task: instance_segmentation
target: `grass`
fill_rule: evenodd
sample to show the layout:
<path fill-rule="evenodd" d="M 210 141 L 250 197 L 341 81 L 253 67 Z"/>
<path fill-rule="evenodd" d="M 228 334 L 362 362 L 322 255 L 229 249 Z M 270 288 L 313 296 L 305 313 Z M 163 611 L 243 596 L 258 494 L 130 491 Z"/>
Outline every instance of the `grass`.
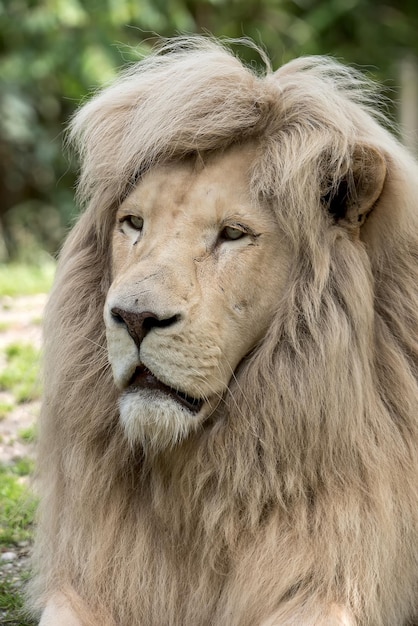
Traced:
<path fill-rule="evenodd" d="M 18 430 L 18 436 L 19 438 L 22 442 L 30 444 L 35 442 L 37 433 L 36 431 L 36 427 L 34 424 L 26 428 Z"/>
<path fill-rule="evenodd" d="M 28 486 L 28 476 L 33 472 L 33 463 L 27 459 L 21 459 L 12 465 L 0 465 L 0 551 L 13 551 L 24 542 L 31 542 L 36 504 L 35 498 L 31 493 Z M 23 586 L 30 573 L 26 571 L 20 571 L 18 576 L 12 574 L 0 575 L 0 623 L 12 626 L 35 626 L 34 622 L 30 620 L 25 613 L 24 604 Z"/>
<path fill-rule="evenodd" d="M 7 402 L 2 402 L 1 400 L 0 405 L 0 421 L 5 419 L 14 408 L 15 406 L 14 404 Z"/>
<path fill-rule="evenodd" d="M 35 497 L 31 494 L 29 477 L 33 469 L 33 462 L 27 458 L 22 458 L 10 465 L 0 464 L 0 552 L 20 551 L 19 544 L 32 541 L 33 523 L 36 506 Z M 4 349 L 2 359 L 5 363 L 0 372 L 0 388 L 12 394 L 12 398 L 0 402 L 0 420 L 5 419 L 17 404 L 40 398 L 40 390 L 38 382 L 39 360 L 39 352 L 32 345 L 22 342 L 16 342 L 9 345 Z M 51 286 L 55 267 L 52 261 L 39 266 L 31 266 L 20 264 L 0 265 L 0 296 L 3 309 L 12 309 L 13 305 L 11 298 L 22 295 L 29 295 L 48 292 Z M 13 574 L 3 567 L 0 571 L 0 624 L 12 626 L 35 626 L 35 623 L 25 616 L 22 586 L 29 572 L 21 571 Z M 36 427 L 21 428 L 17 434 L 19 441 L 30 444 L 36 437 Z M 0 327 L 0 332 L 7 332 L 9 324 L 4 322 Z M 34 319 L 31 323 L 40 323 L 39 319 Z"/>
<path fill-rule="evenodd" d="M 40 397 L 40 390 L 38 374 L 39 372 L 39 352 L 30 344 L 26 344 L 18 342 L 9 345 L 5 348 L 6 366 L 0 373 L 0 390 L 10 392 L 15 396 L 15 401 L 19 404 L 25 402 L 36 400 Z"/>
<path fill-rule="evenodd" d="M 40 265 L 36 265 L 32 266 L 21 263 L 0 264 L 0 296 L 34 295 L 40 293 L 45 293 L 49 291 L 51 287 L 55 270 L 55 264 L 51 261 L 46 261 Z"/>
<path fill-rule="evenodd" d="M 12 551 L 23 542 L 30 542 L 32 538 L 32 529 L 36 506 L 36 502 L 28 487 L 28 477 L 33 469 L 33 463 L 27 459 L 22 459 L 12 465 L 0 465 L 0 551 Z M 17 578 L 10 574 L 0 576 L 0 623 L 12 626 L 36 626 L 25 614 L 23 590 L 22 586 L 30 574 L 22 570 Z"/>
<path fill-rule="evenodd" d="M 7 617 L 1 622 L 2 626 L 35 626 L 35 623 L 26 617 L 24 607 L 24 601 L 22 595 L 16 592 L 16 586 L 14 582 L 8 580 L 0 581 L 0 611 L 5 611 L 7 615 L 11 615 L 14 617 Z"/>
<path fill-rule="evenodd" d="M 27 478 L 31 472 L 33 467 L 32 463 L 25 458 L 12 465 L 0 465 L 0 546 L 8 546 L 30 540 L 32 536 L 32 526 L 36 503 L 27 486 Z"/>

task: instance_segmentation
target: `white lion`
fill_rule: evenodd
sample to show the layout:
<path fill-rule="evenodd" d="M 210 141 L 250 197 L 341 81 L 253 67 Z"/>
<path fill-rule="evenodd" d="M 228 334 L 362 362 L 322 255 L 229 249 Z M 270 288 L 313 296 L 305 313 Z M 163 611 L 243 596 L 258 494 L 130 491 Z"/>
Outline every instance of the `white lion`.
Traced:
<path fill-rule="evenodd" d="M 418 549 L 418 166 L 379 121 L 370 87 L 360 76 L 324 58 L 299 59 L 260 78 L 211 39 L 176 40 L 132 69 L 80 110 L 72 125 L 82 158 L 80 193 L 86 209 L 64 247 L 46 318 L 45 391 L 41 422 L 39 462 L 42 496 L 32 592 L 34 606 L 44 610 L 41 626 L 407 626 L 417 619 Z"/>

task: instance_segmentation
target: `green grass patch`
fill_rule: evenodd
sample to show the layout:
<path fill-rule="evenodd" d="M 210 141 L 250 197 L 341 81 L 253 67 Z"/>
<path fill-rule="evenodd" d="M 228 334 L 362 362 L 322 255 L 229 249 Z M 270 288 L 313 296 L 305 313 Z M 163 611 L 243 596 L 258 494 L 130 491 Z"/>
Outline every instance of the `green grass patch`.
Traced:
<path fill-rule="evenodd" d="M 51 287 L 55 270 L 55 264 L 52 260 L 39 265 L 28 265 L 20 263 L 0 264 L 0 296 L 32 295 L 39 293 L 47 293 Z"/>
<path fill-rule="evenodd" d="M 16 588 L 16 584 L 8 579 L 0 581 L 0 611 L 7 611 L 7 617 L 1 623 L 5 625 L 16 626 L 35 626 L 35 622 L 31 620 L 26 616 L 24 606 L 24 600 L 20 590 Z"/>
<path fill-rule="evenodd" d="M 28 489 L 27 482 L 24 478 L 32 471 L 32 463 L 23 459 L 12 466 L 0 465 L 0 545 L 4 545 L 9 546 L 24 541 L 32 540 L 32 527 L 36 505 L 35 499 Z"/>
<path fill-rule="evenodd" d="M 28 477 L 33 473 L 34 469 L 34 461 L 31 459 L 25 457 L 18 460 L 13 464 L 13 468 L 12 473 L 19 477 Z"/>
<path fill-rule="evenodd" d="M 3 420 L 12 412 L 15 407 L 16 406 L 11 403 L 7 402 L 0 402 L 0 421 Z"/>
<path fill-rule="evenodd" d="M 20 429 L 18 432 L 18 436 L 21 441 L 28 444 L 34 443 L 36 439 L 36 428 L 35 424 L 32 425 L 26 428 Z"/>
<path fill-rule="evenodd" d="M 5 352 L 6 362 L 6 366 L 0 374 L 0 390 L 9 391 L 14 395 L 17 403 L 21 403 L 38 399 L 40 396 L 40 387 L 38 375 L 39 371 L 39 351 L 30 344 L 14 343 L 6 347 Z"/>
<path fill-rule="evenodd" d="M 22 542 L 31 542 L 33 522 L 36 506 L 36 499 L 30 492 L 25 477 L 32 472 L 33 463 L 27 459 L 22 459 L 13 465 L 6 465 L 0 464 L 0 545 L 1 551 L 13 551 L 16 545 Z M 27 616 L 24 609 L 23 586 L 29 572 L 22 570 L 19 575 L 19 580 L 12 579 L 13 574 L 2 573 L 0 577 L 0 610 L 4 615 L 0 620 L 1 624 L 9 624 L 13 626 L 36 626 L 34 622 Z"/>

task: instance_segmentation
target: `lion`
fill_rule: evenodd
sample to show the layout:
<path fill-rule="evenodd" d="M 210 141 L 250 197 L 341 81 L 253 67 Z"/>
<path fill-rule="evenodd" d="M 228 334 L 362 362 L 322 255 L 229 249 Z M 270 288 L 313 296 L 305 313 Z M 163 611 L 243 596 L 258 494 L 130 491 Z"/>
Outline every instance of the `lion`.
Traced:
<path fill-rule="evenodd" d="M 255 72 L 216 39 L 195 37 L 171 40 L 95 96 L 74 116 L 71 133 L 82 159 L 78 198 L 85 209 L 63 248 L 45 320 L 44 396 L 39 435 L 39 478 L 42 492 L 30 599 L 44 626 L 408 626 L 417 621 L 418 545 L 418 165 L 388 129 L 377 92 L 366 78 L 330 59 L 316 57 L 296 59 L 276 71 Z"/>

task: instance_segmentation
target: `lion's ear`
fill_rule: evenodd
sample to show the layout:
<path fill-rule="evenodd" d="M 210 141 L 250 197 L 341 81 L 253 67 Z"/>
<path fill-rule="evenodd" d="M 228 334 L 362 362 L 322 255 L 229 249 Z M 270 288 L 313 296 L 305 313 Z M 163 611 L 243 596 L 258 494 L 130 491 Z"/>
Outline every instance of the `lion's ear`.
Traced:
<path fill-rule="evenodd" d="M 386 163 L 383 155 L 376 148 L 363 144 L 359 144 L 354 149 L 346 171 L 332 183 L 332 187 L 323 194 L 322 199 L 324 205 L 335 220 L 343 225 L 357 228 L 362 226 L 367 216 L 374 207 L 382 192 L 386 176 Z"/>

